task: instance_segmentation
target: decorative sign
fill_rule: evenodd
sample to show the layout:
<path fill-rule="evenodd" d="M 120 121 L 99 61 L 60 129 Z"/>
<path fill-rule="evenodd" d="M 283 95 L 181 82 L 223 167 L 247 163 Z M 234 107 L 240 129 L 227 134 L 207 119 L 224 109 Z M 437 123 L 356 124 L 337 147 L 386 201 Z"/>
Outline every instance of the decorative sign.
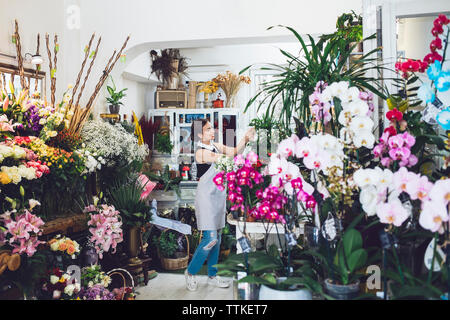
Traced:
<path fill-rule="evenodd" d="M 297 245 L 297 240 L 294 233 L 285 233 L 286 243 L 287 241 L 288 246 L 293 247 Z"/>
<path fill-rule="evenodd" d="M 425 252 L 424 258 L 424 262 L 427 269 L 430 270 L 431 268 L 433 258 L 434 246 L 434 238 L 429 244 Z M 433 272 L 436 272 L 441 270 L 440 262 L 445 260 L 445 255 L 440 246 L 438 245 L 437 244 L 435 259 L 434 257 Z"/>
<path fill-rule="evenodd" d="M 331 241 L 335 239 L 337 235 L 337 229 L 338 223 L 331 213 L 329 211 L 327 218 L 324 223 L 321 229 L 322 233 L 323 236 L 326 240 Z"/>
<path fill-rule="evenodd" d="M 244 237 L 239 238 L 238 241 L 242 250 L 244 253 L 248 253 L 251 252 L 251 246 L 250 242 L 248 238 L 243 236 Z"/>

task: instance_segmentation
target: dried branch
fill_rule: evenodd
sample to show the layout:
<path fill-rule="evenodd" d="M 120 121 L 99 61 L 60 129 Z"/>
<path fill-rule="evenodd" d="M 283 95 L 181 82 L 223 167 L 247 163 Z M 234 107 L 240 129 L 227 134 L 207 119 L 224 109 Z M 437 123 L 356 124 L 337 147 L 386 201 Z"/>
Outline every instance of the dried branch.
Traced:
<path fill-rule="evenodd" d="M 128 36 L 119 52 L 116 54 L 115 58 L 109 67 L 109 68 L 105 68 L 105 69 L 99 81 L 96 86 L 94 91 L 89 100 L 86 106 L 86 112 L 90 111 L 90 109 L 92 106 L 93 102 L 104 82 L 105 81 L 112 70 L 115 64 L 120 57 L 130 38 L 130 36 Z M 109 61 L 107 66 L 108 67 L 109 63 Z"/>
<path fill-rule="evenodd" d="M 54 68 L 55 72 L 53 77 L 52 78 L 52 89 L 51 94 L 52 100 L 52 104 L 55 105 L 56 99 L 55 100 L 56 84 L 56 80 L 57 62 L 57 54 L 58 50 L 57 48 L 58 46 L 57 41 L 58 37 L 56 34 L 54 37 Z"/>
<path fill-rule="evenodd" d="M 22 90 L 26 90 L 27 89 L 26 82 L 24 74 L 23 59 L 21 52 L 21 45 L 20 40 L 19 29 L 17 20 L 15 20 L 15 35 L 16 41 L 15 41 L 17 56 L 19 73 Z"/>
<path fill-rule="evenodd" d="M 35 90 L 33 91 L 37 91 L 38 87 L 38 75 L 40 67 L 40 65 L 36 65 L 35 78 L 36 76 L 35 85 Z M 36 55 L 39 55 L 40 47 L 40 35 L 38 32 L 37 37 L 37 42 Z"/>
<path fill-rule="evenodd" d="M 72 104 L 73 100 L 78 88 L 80 81 L 82 73 L 83 73 L 85 64 L 89 56 L 90 52 L 91 45 L 93 40 L 95 36 L 95 33 L 93 33 L 87 46 L 87 47 L 84 59 L 82 63 L 81 68 L 78 74 L 76 82 L 72 91 L 72 96 L 70 101 L 69 102 L 69 109 Z"/>
<path fill-rule="evenodd" d="M 51 54 L 49 42 L 49 36 L 47 33 L 45 37 L 46 41 L 46 44 L 47 52 L 49 60 L 50 77 L 51 86 L 53 86 L 52 83 L 52 70 L 53 68 Z M 54 105 L 54 98 L 52 95 L 52 105 Z"/>
<path fill-rule="evenodd" d="M 88 69 L 78 96 L 75 106 L 78 108 L 81 97 L 84 90 L 85 86 L 90 74 L 92 68 L 98 51 L 101 40 L 101 36 L 98 40 L 95 51 L 94 56 L 93 56 Z"/>

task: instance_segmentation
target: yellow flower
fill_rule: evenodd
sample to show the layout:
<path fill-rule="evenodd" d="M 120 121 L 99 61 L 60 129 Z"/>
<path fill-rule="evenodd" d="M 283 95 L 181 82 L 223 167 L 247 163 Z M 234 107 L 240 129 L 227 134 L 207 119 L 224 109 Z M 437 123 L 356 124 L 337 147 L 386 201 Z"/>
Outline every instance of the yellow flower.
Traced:
<path fill-rule="evenodd" d="M 3 184 L 9 184 L 11 181 L 10 177 L 4 172 L 0 172 L 0 183 Z"/>
<path fill-rule="evenodd" d="M 62 168 L 62 165 L 59 165 L 59 168 Z"/>

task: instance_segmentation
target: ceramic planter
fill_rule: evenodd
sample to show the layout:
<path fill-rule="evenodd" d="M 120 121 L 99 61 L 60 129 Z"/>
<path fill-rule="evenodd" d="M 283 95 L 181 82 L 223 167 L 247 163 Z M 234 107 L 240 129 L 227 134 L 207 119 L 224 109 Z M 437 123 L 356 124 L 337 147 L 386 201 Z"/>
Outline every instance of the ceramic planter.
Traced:
<path fill-rule="evenodd" d="M 109 109 L 111 114 L 118 114 L 120 110 L 120 105 L 116 104 L 117 105 L 109 105 Z"/>
<path fill-rule="evenodd" d="M 324 281 L 324 283 L 325 289 L 328 294 L 334 298 L 338 300 L 349 300 L 357 297 L 360 291 L 360 282 L 359 280 L 356 282 L 352 284 L 346 285 L 334 284 L 329 278 Z"/>
<path fill-rule="evenodd" d="M 141 260 L 136 256 L 139 254 L 140 244 L 140 228 L 136 226 L 132 227 L 131 227 L 126 230 L 125 239 L 125 247 L 126 253 L 129 259 L 129 261 L 128 259 L 129 264 L 136 265 L 141 263 Z"/>
<path fill-rule="evenodd" d="M 279 290 L 271 288 L 265 285 L 261 285 L 259 292 L 259 300 L 312 300 L 312 294 L 308 289 L 304 288 L 293 290 Z M 281 277 L 277 279 L 278 283 L 286 280 L 286 277 Z"/>

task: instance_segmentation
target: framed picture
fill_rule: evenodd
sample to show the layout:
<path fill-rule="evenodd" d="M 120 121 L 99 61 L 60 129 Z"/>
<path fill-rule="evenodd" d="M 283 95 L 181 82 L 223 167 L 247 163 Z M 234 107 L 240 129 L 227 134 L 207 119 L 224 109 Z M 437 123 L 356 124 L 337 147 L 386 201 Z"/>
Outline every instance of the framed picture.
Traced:
<path fill-rule="evenodd" d="M 194 152 L 193 148 L 193 144 L 191 138 L 191 128 L 189 127 L 182 127 L 178 130 L 180 130 L 179 141 L 179 153 L 184 154 L 189 154 Z"/>
<path fill-rule="evenodd" d="M 198 119 L 204 119 L 205 117 L 205 115 L 203 114 L 186 114 L 185 117 L 184 123 L 192 123 L 192 121 L 194 121 Z"/>

